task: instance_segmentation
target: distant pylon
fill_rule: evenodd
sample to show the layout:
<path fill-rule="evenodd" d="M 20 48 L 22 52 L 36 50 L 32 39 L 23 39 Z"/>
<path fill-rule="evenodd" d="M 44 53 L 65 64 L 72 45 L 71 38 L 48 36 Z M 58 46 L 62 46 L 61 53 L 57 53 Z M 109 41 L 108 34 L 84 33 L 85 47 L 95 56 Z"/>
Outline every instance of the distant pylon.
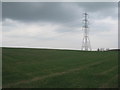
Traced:
<path fill-rule="evenodd" d="M 82 50 L 89 51 L 93 50 L 91 48 L 90 41 L 88 33 L 89 31 L 88 22 L 87 17 L 88 19 L 88 14 L 86 13 L 84 13 L 84 18 L 83 22 L 84 24 L 82 28 L 83 32 L 84 30 L 84 35 L 82 43 Z"/>

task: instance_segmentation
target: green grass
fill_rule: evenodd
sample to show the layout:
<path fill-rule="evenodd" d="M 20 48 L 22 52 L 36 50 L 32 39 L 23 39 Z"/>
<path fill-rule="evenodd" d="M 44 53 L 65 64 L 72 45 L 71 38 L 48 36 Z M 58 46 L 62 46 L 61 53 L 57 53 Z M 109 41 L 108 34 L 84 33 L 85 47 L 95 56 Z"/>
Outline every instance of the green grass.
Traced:
<path fill-rule="evenodd" d="M 118 52 L 116 51 L 106 51 L 102 52 L 92 51 L 86 51 L 70 50 L 66 50 L 46 49 L 37 49 L 17 48 L 3 48 L 3 53 L 2 51 L 3 57 L 3 74 L 2 72 L 3 78 L 3 87 L 6 88 L 100 88 L 104 87 L 105 88 L 111 88 L 118 87 Z"/>

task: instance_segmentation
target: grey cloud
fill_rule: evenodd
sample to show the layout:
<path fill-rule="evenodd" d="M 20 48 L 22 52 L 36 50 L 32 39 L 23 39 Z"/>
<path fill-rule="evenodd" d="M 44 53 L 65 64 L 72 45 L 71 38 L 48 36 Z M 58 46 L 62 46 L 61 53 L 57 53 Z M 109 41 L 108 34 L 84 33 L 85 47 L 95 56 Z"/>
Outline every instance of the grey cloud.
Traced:
<path fill-rule="evenodd" d="M 118 17 L 117 14 L 118 16 L 117 8 L 118 10 L 118 3 L 116 2 L 86 2 L 88 3 L 82 2 L 84 3 L 80 2 L 82 3 L 76 3 L 77 6 L 78 4 L 78 6 L 83 8 L 83 9 L 90 14 L 88 15 L 92 15 L 89 17 L 92 17 L 94 19 L 100 19 L 105 18 L 109 16 L 115 19 L 119 18 Z"/>
<path fill-rule="evenodd" d="M 75 32 L 78 31 L 73 28 L 80 28 L 82 26 L 83 12 L 83 11 L 87 11 L 88 12 L 90 16 L 89 21 L 90 19 L 90 23 L 92 23 L 92 20 L 97 20 L 103 18 L 101 19 L 108 17 L 108 16 L 112 16 L 112 18 L 116 18 L 117 14 L 114 12 L 117 6 L 117 3 L 109 2 L 3 2 L 3 9 L 2 7 L 3 15 L 3 21 L 6 17 L 7 18 L 18 20 L 25 22 L 27 21 L 27 23 L 30 22 L 34 22 L 36 23 L 37 21 L 43 23 L 45 22 L 50 23 L 48 22 L 56 24 L 58 23 L 61 24 L 62 28 L 60 28 L 55 32 Z M 101 31 L 102 25 L 100 29 L 100 30 L 97 31 Z M 96 28 L 98 28 L 97 26 Z M 105 28 L 107 28 L 106 26 Z"/>
<path fill-rule="evenodd" d="M 2 2 L 0 0 L 0 23 L 2 20 Z"/>
<path fill-rule="evenodd" d="M 61 3 L 48 3 L 44 2 L 46 3 L 38 2 L 40 3 L 33 2 L 35 3 L 31 2 L 33 3 L 28 2 L 30 3 L 26 2 L 22 2 L 16 3 L 18 2 L 10 3 L 4 2 L 3 5 L 3 19 L 7 18 L 18 19 L 16 20 L 31 21 L 49 21 L 60 22 L 64 22 L 71 21 L 71 20 L 76 18 L 76 16 L 79 16 L 73 12 L 75 12 L 74 9 L 71 10 L 63 7 Z"/>
<path fill-rule="evenodd" d="M 78 3 L 70 2 L 39 2 L 3 2 L 3 8 L 2 9 L 3 13 L 2 11 L 3 21 L 5 18 L 9 18 L 17 20 L 27 21 L 31 21 L 52 22 L 63 22 L 61 23 L 71 22 L 76 20 L 80 18 L 81 18 L 81 13 L 84 11 L 80 11 L 83 9 L 89 13 L 100 12 L 101 14 L 100 16 L 108 15 L 108 14 L 113 16 L 114 18 L 115 16 L 113 12 L 116 6 L 116 3 L 111 2 L 111 3 L 106 2 L 100 3 L 102 2 L 97 3 L 99 2 L 93 3 L 95 2 L 76 2 Z M 106 11 L 107 9 L 107 13 Z"/>
<path fill-rule="evenodd" d="M 4 37 L 3 40 L 4 41 L 3 45 L 13 46 L 16 45 L 20 46 L 25 45 L 29 45 L 34 46 L 36 43 L 36 46 L 45 46 L 62 47 L 59 43 L 60 41 L 63 45 L 64 43 L 63 47 L 69 47 L 67 46 L 71 45 L 71 47 L 76 47 L 80 48 L 81 43 L 80 38 L 82 39 L 80 35 L 80 34 L 84 32 L 80 31 L 79 30 L 79 29 L 82 25 L 83 14 L 81 14 L 85 11 L 87 11 L 90 16 L 90 18 L 89 19 L 91 24 L 94 20 L 98 21 L 102 18 L 103 21 L 104 19 L 105 21 L 106 17 L 111 16 L 113 20 L 116 16 L 115 9 L 116 11 L 116 3 L 85 3 L 87 2 L 83 3 L 79 2 L 79 3 L 54 3 L 56 2 L 48 3 L 41 3 L 43 2 L 37 3 L 39 2 L 35 3 L 31 2 L 32 3 L 22 2 L 3 2 L 3 6 L 2 10 L 3 20 L 7 18 L 11 19 L 13 21 L 17 22 L 17 25 L 16 25 L 13 23 L 7 21 L 3 21 L 3 23 L 6 22 L 3 26 Z M 100 23 L 102 25 L 98 25 L 99 23 L 97 25 L 90 25 L 90 37 L 94 37 L 89 39 L 94 43 L 92 47 L 95 48 L 101 47 L 101 46 L 102 45 L 106 47 L 106 46 L 111 47 L 116 47 L 115 40 L 116 34 L 109 31 L 110 27 L 113 31 L 114 29 L 116 30 L 113 25 L 112 26 L 109 22 L 105 24 Z M 29 24 L 28 22 L 31 22 L 36 25 L 41 26 L 45 24 L 45 26 L 53 23 L 54 24 L 53 27 L 59 25 L 57 26 L 61 26 L 55 29 L 53 32 L 51 28 L 44 29 L 46 30 L 46 33 L 38 32 L 37 35 L 32 35 L 34 31 L 35 32 L 36 32 L 34 27 L 29 26 L 27 25 L 32 25 L 31 23 Z M 21 34 L 19 34 L 19 30 L 21 23 L 25 25 L 22 29 L 23 33 Z M 100 32 L 103 32 L 103 34 L 105 30 L 110 35 L 106 35 L 102 34 L 104 36 L 101 36 Z M 33 31 L 28 33 L 31 35 L 28 35 L 27 29 L 30 30 L 32 27 Z M 101 40 L 102 42 L 100 46 L 98 41 Z M 77 44 L 74 45 L 74 40 Z M 107 43 L 111 43 L 107 45 L 104 44 Z M 31 27 L 28 29 L 26 26 Z M 67 42 L 68 41 L 71 43 L 67 44 Z M 18 30 L 18 32 L 15 31 Z M 113 45 L 113 46 L 111 45 L 112 43 Z"/>
<path fill-rule="evenodd" d="M 118 3 L 116 2 L 90 2 L 84 3 L 86 2 L 82 2 L 80 3 L 76 3 L 78 6 L 83 7 L 86 11 L 95 12 L 105 10 L 111 9 L 117 7 Z"/>
<path fill-rule="evenodd" d="M 69 33 L 73 32 L 72 33 L 80 32 L 80 30 L 78 30 L 78 28 L 71 27 L 73 28 L 69 27 L 62 27 L 58 29 L 57 28 L 56 32 L 61 33 L 66 33 L 71 32 Z"/>
<path fill-rule="evenodd" d="M 118 4 L 118 47 L 120 50 L 120 1 Z"/>

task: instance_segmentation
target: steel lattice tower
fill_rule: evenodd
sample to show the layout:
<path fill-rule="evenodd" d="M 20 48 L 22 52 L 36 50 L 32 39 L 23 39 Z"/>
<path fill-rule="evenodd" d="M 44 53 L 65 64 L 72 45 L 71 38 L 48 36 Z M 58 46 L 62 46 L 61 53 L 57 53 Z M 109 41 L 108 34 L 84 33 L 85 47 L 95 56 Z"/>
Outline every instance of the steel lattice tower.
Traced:
<path fill-rule="evenodd" d="M 91 50 L 90 40 L 89 37 L 88 33 L 89 33 L 88 21 L 87 17 L 88 19 L 88 14 L 86 13 L 84 13 L 84 18 L 83 22 L 84 24 L 82 28 L 83 32 L 84 30 L 84 35 L 82 43 L 82 50 L 89 51 Z"/>

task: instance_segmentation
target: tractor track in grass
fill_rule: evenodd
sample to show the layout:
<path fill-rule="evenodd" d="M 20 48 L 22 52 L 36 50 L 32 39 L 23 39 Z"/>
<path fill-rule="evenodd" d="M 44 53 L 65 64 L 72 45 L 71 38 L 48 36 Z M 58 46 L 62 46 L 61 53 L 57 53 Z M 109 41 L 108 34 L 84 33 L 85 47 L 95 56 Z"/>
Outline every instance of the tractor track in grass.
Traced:
<path fill-rule="evenodd" d="M 106 71 L 101 72 L 94 75 L 104 75 L 110 72 L 111 72 L 117 68 L 119 67 L 117 66 L 115 66 L 111 68 L 106 70 Z"/>
<path fill-rule="evenodd" d="M 113 81 L 111 80 L 113 80 L 118 77 L 118 75 L 114 75 L 111 79 L 101 85 L 99 88 L 109 88 L 109 83 Z"/>
<path fill-rule="evenodd" d="M 97 65 L 102 63 L 106 61 L 96 61 L 98 62 L 96 62 L 92 63 L 94 62 L 84 65 L 85 66 L 80 66 L 80 67 L 69 70 L 61 72 L 57 72 L 52 74 L 40 77 L 35 77 L 30 80 L 23 80 L 15 83 L 11 83 L 7 85 L 4 86 L 3 84 L 3 88 L 5 88 L 14 87 L 15 85 L 24 84 L 35 81 L 42 80 L 47 78 L 52 77 L 63 75 L 69 73 L 82 70 L 94 65 Z M 107 61 L 109 60 L 105 60 Z"/>
<path fill-rule="evenodd" d="M 111 68 L 110 69 L 105 71 L 99 74 L 101 75 L 105 75 L 105 74 L 110 72 L 116 69 L 117 68 L 119 67 L 115 66 Z"/>

